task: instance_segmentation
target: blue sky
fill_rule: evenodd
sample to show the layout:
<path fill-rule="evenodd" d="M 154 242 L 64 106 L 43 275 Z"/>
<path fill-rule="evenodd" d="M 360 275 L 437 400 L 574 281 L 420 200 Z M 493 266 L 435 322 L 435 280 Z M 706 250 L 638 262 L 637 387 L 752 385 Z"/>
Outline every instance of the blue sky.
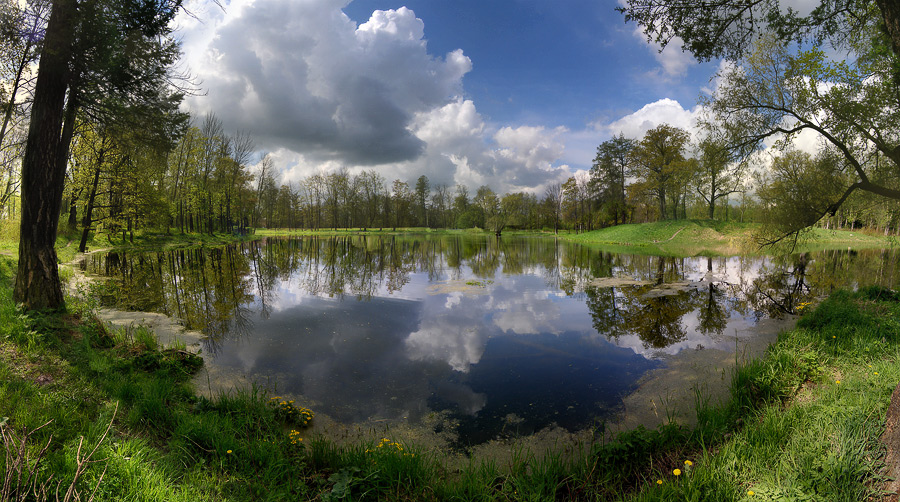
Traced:
<path fill-rule="evenodd" d="M 186 65 L 201 81 L 206 94 L 189 98 L 186 105 L 196 116 L 214 112 L 230 131 L 247 130 L 255 136 L 260 153 L 271 153 L 286 182 L 295 182 L 315 172 L 376 170 L 390 183 L 393 179 L 412 180 L 425 173 L 433 183 L 474 187 L 484 184 L 502 192 L 527 191 L 542 193 L 546 186 L 588 169 L 597 145 L 619 131 L 634 138 L 663 121 L 690 128 L 698 97 L 716 71 L 717 63 L 699 64 L 675 46 L 661 54 L 615 11 L 616 2 L 608 0 L 231 0 L 223 11 L 206 0 L 196 0 L 188 5 L 196 17 L 183 17 L 180 22 Z"/>
<path fill-rule="evenodd" d="M 660 66 L 654 57 L 655 49 L 634 35 L 635 24 L 625 24 L 624 16 L 615 11 L 616 2 L 607 0 L 354 0 L 343 11 L 358 23 L 366 22 L 373 11 L 409 7 L 424 21 L 429 50 L 439 55 L 460 48 L 473 61 L 473 69 L 464 79 L 466 93 L 474 100 L 480 112 L 492 120 L 504 123 L 540 123 L 544 125 L 562 125 L 574 129 L 604 117 L 617 117 L 633 112 L 649 102 L 668 97 L 689 105 L 695 102 L 701 86 L 706 85 L 716 66 L 691 63 L 681 78 L 654 78 L 652 72 Z"/>

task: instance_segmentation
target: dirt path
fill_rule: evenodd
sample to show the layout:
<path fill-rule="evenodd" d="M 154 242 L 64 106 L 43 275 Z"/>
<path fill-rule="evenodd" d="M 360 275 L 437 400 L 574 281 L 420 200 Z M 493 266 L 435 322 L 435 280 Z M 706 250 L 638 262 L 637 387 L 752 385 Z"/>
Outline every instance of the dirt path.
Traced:
<path fill-rule="evenodd" d="M 675 237 L 687 227 L 682 227 L 674 233 L 671 237 L 666 240 L 662 241 L 658 241 L 654 240 L 653 243 L 661 243 L 668 242 L 672 241 Z"/>

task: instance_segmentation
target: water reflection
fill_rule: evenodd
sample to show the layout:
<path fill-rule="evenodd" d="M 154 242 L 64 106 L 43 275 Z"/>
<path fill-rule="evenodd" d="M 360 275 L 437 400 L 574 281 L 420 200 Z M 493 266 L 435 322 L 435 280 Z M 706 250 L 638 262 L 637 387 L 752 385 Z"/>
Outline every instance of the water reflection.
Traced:
<path fill-rule="evenodd" d="M 763 318 L 794 312 L 797 305 L 839 287 L 856 287 L 867 281 L 893 287 L 897 258 L 894 250 L 854 253 L 833 251 L 787 257 L 678 258 L 613 254 L 545 238 L 347 236 L 264 240 L 214 249 L 94 256 L 83 267 L 92 273 L 110 276 L 99 287 L 103 301 L 121 308 L 162 312 L 180 318 L 187 327 L 205 332 L 208 362 L 278 383 L 279 391 L 300 395 L 319 412 L 345 423 L 385 420 L 419 421 L 433 412 L 446 413 L 463 443 L 476 443 L 504 434 L 526 434 L 555 423 L 574 430 L 610 414 L 645 372 L 661 364 L 656 355 L 688 349 L 734 349 L 734 335 Z"/>

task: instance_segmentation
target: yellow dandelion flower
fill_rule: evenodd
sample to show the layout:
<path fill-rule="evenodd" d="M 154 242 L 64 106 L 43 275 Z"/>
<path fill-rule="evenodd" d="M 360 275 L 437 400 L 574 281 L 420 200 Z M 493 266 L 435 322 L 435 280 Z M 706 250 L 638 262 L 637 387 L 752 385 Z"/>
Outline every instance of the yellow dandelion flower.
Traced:
<path fill-rule="evenodd" d="M 836 380 L 835 382 L 836 384 L 840 384 L 841 382 L 840 380 Z"/>
<path fill-rule="evenodd" d="M 747 495 L 752 497 L 753 496 L 756 494 L 751 490 L 750 489 L 747 493 Z"/>
<path fill-rule="evenodd" d="M 693 465 L 691 461 L 689 460 L 685 460 L 684 465 L 689 467 Z"/>
<path fill-rule="evenodd" d="M 229 454 L 233 453 L 232 452 L 232 450 L 228 449 L 226 453 Z"/>
<path fill-rule="evenodd" d="M 875 372 L 874 375 L 879 375 L 879 373 L 877 372 Z"/>
<path fill-rule="evenodd" d="M 656 483 L 659 485 L 662 485 L 663 483 L 664 482 L 660 479 L 658 479 Z"/>
<path fill-rule="evenodd" d="M 679 469 L 675 469 L 674 468 L 673 473 L 676 476 L 680 476 L 681 474 L 681 470 Z"/>

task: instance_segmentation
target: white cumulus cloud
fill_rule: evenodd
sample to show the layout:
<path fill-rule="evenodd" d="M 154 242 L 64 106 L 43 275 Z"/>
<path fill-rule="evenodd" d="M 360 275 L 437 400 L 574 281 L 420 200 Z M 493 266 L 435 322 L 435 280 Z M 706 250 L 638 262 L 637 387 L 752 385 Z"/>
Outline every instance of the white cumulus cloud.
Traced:
<path fill-rule="evenodd" d="M 559 129 L 524 126 L 499 127 L 486 123 L 471 100 L 464 98 L 463 78 L 473 68 L 470 59 L 459 49 L 440 56 L 428 53 L 425 23 L 408 8 L 374 11 L 366 23 L 357 24 L 341 11 L 350 0 L 233 0 L 222 10 L 200 2 L 187 5 L 196 17 L 182 16 L 180 32 L 187 66 L 201 81 L 206 95 L 189 97 L 186 105 L 195 114 L 215 113 L 231 131 L 244 130 L 253 134 L 260 148 L 271 152 L 286 181 L 296 180 L 316 172 L 346 168 L 353 172 L 374 167 L 389 181 L 396 178 L 408 181 L 425 173 L 433 183 L 462 184 L 474 187 L 485 183 L 500 191 L 524 189 L 540 190 L 543 185 L 568 177 L 568 167 L 559 163 L 563 148 Z"/>
<path fill-rule="evenodd" d="M 648 130 L 663 124 L 667 124 L 685 129 L 695 135 L 698 129 L 697 122 L 702 110 L 699 106 L 687 111 L 677 100 L 665 98 L 644 106 L 640 109 L 608 124 L 596 124 L 595 127 L 611 135 L 622 133 L 629 138 L 641 139 Z"/>

